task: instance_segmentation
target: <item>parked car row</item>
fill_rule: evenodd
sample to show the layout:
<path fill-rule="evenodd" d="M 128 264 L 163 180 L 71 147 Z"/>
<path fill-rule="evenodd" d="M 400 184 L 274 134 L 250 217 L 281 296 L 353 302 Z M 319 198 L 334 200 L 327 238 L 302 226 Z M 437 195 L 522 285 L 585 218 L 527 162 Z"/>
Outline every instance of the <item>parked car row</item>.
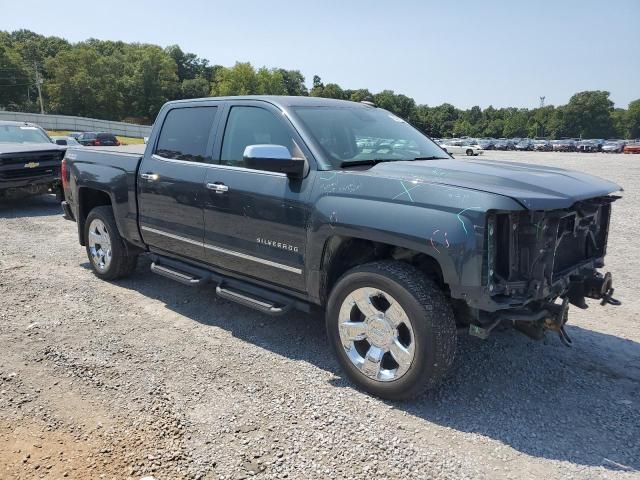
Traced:
<path fill-rule="evenodd" d="M 481 154 L 483 150 L 543 151 L 568 152 L 593 152 L 616 153 L 640 153 L 640 139 L 632 140 L 610 139 L 576 139 L 570 138 L 555 140 L 522 138 L 502 139 L 484 138 L 477 139 L 471 138 L 447 138 L 434 140 L 448 152 L 470 155 L 476 155 Z"/>

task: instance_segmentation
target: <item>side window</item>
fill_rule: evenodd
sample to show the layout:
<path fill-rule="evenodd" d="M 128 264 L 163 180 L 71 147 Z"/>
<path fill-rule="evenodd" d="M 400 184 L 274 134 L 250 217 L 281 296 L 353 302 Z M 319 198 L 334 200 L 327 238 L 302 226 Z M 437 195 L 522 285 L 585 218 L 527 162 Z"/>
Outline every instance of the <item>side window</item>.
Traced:
<path fill-rule="evenodd" d="M 249 145 L 268 144 L 285 146 L 293 153 L 293 140 L 287 128 L 274 114 L 260 107 L 234 106 L 230 111 L 226 126 L 222 145 L 221 164 L 244 167 L 243 156 L 245 148 Z"/>
<path fill-rule="evenodd" d="M 170 111 L 165 118 L 159 138 L 155 153 L 164 158 L 198 162 L 203 162 L 207 160 L 207 146 L 218 107 L 190 107 L 188 108 L 177 108 Z"/>

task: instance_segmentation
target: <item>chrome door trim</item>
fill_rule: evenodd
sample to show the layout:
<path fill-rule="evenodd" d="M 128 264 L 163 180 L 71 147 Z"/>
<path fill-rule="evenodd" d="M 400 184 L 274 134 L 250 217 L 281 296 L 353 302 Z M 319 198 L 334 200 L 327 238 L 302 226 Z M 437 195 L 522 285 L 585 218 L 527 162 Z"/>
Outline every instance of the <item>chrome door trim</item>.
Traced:
<path fill-rule="evenodd" d="M 149 227 L 145 226 L 140 226 L 141 230 L 147 231 L 188 243 L 203 247 L 217 252 L 222 253 L 269 266 L 298 274 L 302 274 L 302 269 L 275 262 L 239 252 L 219 247 L 206 243 L 193 240 Z"/>
<path fill-rule="evenodd" d="M 141 230 L 147 231 L 161 235 L 171 238 L 198 246 L 204 247 L 203 243 L 184 237 L 176 235 L 149 227 L 145 226 L 141 226 Z"/>

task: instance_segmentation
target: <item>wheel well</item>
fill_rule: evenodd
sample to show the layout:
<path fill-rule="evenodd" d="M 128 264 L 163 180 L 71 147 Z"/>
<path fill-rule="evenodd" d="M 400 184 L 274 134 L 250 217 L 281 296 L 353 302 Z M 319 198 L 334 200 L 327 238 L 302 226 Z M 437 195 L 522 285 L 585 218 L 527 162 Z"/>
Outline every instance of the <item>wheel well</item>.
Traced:
<path fill-rule="evenodd" d="M 333 237 L 326 242 L 323 258 L 322 267 L 324 274 L 321 297 L 326 300 L 338 279 L 346 272 L 355 266 L 374 261 L 392 259 L 409 263 L 417 268 L 433 280 L 444 289 L 446 288 L 441 267 L 434 258 L 424 253 L 380 242 L 356 238 L 344 237 Z"/>
<path fill-rule="evenodd" d="M 86 219 L 91 210 L 98 206 L 111 206 L 112 204 L 110 196 L 104 191 L 86 188 L 81 188 L 79 191 L 79 218 L 77 219 L 81 245 L 85 245 L 83 232 Z"/>

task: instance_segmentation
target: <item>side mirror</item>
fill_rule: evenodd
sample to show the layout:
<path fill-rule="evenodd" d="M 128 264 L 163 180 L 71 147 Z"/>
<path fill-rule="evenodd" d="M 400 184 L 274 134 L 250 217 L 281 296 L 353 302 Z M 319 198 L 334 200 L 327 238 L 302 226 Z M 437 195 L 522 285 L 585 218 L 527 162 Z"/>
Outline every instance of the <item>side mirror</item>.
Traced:
<path fill-rule="evenodd" d="M 259 170 L 284 173 L 291 178 L 300 178 L 304 175 L 305 164 L 304 160 L 299 158 L 293 158 L 287 147 L 279 145 L 264 144 L 260 145 L 249 145 L 244 149 L 243 158 L 246 167 Z"/>
<path fill-rule="evenodd" d="M 58 139 L 54 142 L 58 145 L 62 145 L 66 146 L 67 144 L 67 140 L 65 139 Z"/>

